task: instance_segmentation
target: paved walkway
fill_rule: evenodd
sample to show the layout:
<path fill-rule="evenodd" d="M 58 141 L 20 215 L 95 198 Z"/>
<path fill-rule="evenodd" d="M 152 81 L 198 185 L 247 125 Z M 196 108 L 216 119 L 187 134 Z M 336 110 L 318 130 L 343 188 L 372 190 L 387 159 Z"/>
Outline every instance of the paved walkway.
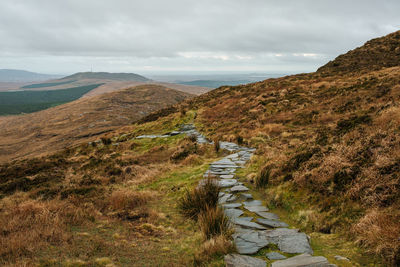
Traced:
<path fill-rule="evenodd" d="M 337 265 L 330 264 L 325 257 L 319 256 L 317 257 L 313 256 L 313 251 L 310 245 L 310 238 L 304 233 L 300 232 L 296 229 L 291 229 L 288 224 L 280 220 L 279 216 L 270 212 L 266 206 L 260 200 L 254 199 L 248 188 L 237 179 L 236 172 L 239 168 L 243 168 L 252 156 L 255 149 L 245 147 L 229 142 L 220 142 L 220 148 L 233 153 L 215 162 L 211 163 L 209 169 L 204 173 L 204 178 L 213 177 L 218 178 L 218 184 L 222 189 L 219 198 L 219 203 L 223 208 L 226 215 L 230 219 L 235 230 L 233 237 L 234 243 L 238 253 L 225 255 L 225 262 L 227 267 L 267 267 L 267 259 L 273 262 L 271 267 L 303 267 L 307 266 L 318 267 L 332 267 Z M 160 136 L 141 136 L 136 138 L 147 138 L 166 137 L 182 133 L 195 136 L 198 143 L 203 144 L 213 144 L 198 132 L 192 124 L 186 124 L 181 127 L 180 131 Z M 251 256 L 271 244 L 279 249 L 261 256 Z M 294 255 L 288 257 L 284 255 Z"/>

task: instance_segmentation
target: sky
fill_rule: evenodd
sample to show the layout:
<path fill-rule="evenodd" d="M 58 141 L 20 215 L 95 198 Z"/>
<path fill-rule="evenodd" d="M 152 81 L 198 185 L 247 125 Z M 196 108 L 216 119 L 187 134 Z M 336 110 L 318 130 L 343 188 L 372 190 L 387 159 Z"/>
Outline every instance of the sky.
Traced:
<path fill-rule="evenodd" d="M 135 72 L 141 74 L 185 73 L 288 73 L 310 72 L 341 54 L 361 45 L 370 39 L 382 36 L 400 29 L 400 0 L 280 0 L 91 0 L 0 0 L 0 68 L 21 69 L 50 74 L 67 74 L 84 71 Z"/>

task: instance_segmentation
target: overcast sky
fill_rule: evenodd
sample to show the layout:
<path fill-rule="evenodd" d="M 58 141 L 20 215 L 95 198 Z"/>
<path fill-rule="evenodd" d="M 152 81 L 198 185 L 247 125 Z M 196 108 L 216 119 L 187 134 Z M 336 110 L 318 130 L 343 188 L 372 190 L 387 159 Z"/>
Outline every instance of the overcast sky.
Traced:
<path fill-rule="evenodd" d="M 400 0 L 394 0 L 280 0 L 79 0 L 0 0 L 0 68 L 24 69 L 43 73 L 64 74 L 90 70 L 92 66 L 94 71 L 152 73 L 173 72 L 257 72 L 280 73 L 307 72 L 313 71 L 338 55 L 363 44 L 367 40 L 384 35 L 400 29 Z"/>

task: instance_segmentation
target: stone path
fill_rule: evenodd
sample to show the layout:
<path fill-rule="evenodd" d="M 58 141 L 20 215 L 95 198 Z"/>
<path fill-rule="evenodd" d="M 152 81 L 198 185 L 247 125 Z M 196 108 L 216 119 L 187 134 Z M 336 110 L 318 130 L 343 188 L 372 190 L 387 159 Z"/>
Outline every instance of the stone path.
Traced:
<path fill-rule="evenodd" d="M 255 149 L 242 146 L 229 142 L 220 142 L 220 149 L 230 151 L 232 154 L 210 164 L 209 168 L 203 175 L 205 179 L 200 181 L 199 186 L 209 177 L 217 178 L 222 191 L 219 196 L 219 204 L 223 208 L 226 215 L 230 220 L 235 230 L 233 238 L 238 254 L 230 254 L 225 256 L 225 262 L 228 267 L 267 266 L 266 259 L 273 260 L 272 267 L 289 267 L 304 266 L 333 267 L 334 265 L 329 263 L 325 257 L 312 257 L 313 251 L 310 245 L 310 238 L 305 234 L 300 232 L 296 229 L 290 229 L 288 225 L 284 222 L 280 221 L 279 216 L 273 213 L 269 212 L 267 207 L 259 200 L 255 200 L 249 190 L 236 176 L 237 169 L 242 168 L 251 158 Z M 198 132 L 192 124 L 186 124 L 181 127 L 180 131 L 164 135 L 140 136 L 135 138 L 147 138 L 166 137 L 182 133 L 195 136 L 198 143 L 203 144 L 213 144 Z M 254 257 L 247 255 L 252 255 L 269 245 L 275 245 L 279 250 L 268 253 L 266 255 Z M 288 258 L 280 253 L 293 254 Z"/>

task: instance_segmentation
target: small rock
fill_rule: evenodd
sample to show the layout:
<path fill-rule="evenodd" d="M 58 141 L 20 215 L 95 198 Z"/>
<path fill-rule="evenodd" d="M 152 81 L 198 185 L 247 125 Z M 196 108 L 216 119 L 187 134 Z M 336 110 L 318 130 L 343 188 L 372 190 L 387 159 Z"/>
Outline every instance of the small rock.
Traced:
<path fill-rule="evenodd" d="M 224 174 L 219 176 L 221 177 L 219 178 L 226 179 L 230 179 L 234 178 L 234 175 L 229 174 L 229 175 Z"/>
<path fill-rule="evenodd" d="M 266 267 L 266 262 L 260 259 L 253 257 L 243 255 L 235 254 L 229 254 L 224 257 L 226 267 Z"/>
<path fill-rule="evenodd" d="M 270 260 L 279 260 L 286 259 L 287 257 L 277 252 L 268 252 L 270 253 L 266 253 L 266 257 Z"/>
<path fill-rule="evenodd" d="M 253 199 L 253 196 L 251 194 L 247 193 L 242 193 L 241 195 L 246 199 Z"/>
<path fill-rule="evenodd" d="M 339 261 L 351 261 L 347 258 L 339 255 L 337 255 L 333 257 L 335 258 L 335 259 Z"/>

